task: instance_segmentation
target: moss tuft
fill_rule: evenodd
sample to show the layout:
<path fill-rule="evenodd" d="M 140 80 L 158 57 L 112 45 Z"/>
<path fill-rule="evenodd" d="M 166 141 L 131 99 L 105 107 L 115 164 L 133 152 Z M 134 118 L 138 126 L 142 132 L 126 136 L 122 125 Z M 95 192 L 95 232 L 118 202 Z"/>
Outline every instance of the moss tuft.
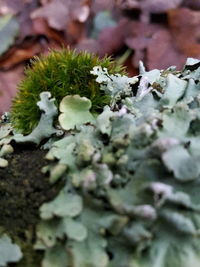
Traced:
<path fill-rule="evenodd" d="M 109 57 L 105 57 L 101 59 L 95 55 L 84 52 L 76 52 L 69 49 L 64 49 L 60 51 L 51 51 L 48 56 L 43 56 L 40 58 L 36 57 L 31 63 L 31 67 L 28 67 L 25 72 L 25 77 L 18 86 L 18 92 L 16 97 L 13 101 L 13 104 L 11 110 L 11 119 L 14 127 L 24 134 L 30 133 L 37 124 L 40 117 L 40 111 L 36 104 L 39 99 L 39 94 L 43 91 L 50 91 L 53 97 L 56 97 L 57 106 L 65 95 L 78 94 L 89 98 L 92 102 L 92 111 L 97 112 L 101 111 L 103 106 L 109 102 L 109 98 L 103 92 L 99 90 L 99 84 L 95 81 L 95 77 L 90 72 L 94 66 L 99 65 L 108 68 L 110 74 L 119 73 L 124 73 L 124 68 L 118 65 Z"/>

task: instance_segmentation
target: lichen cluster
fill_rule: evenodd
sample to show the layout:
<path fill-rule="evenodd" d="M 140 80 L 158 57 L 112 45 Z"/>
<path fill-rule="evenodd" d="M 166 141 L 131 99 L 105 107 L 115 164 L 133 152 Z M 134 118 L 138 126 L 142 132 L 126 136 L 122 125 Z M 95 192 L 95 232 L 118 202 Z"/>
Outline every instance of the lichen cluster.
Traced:
<path fill-rule="evenodd" d="M 108 70 L 99 66 L 94 67 L 91 71 L 104 94 L 109 96 L 110 101 L 99 115 L 93 117 L 90 109 L 92 101 L 82 96 L 74 95 L 66 96 L 61 100 L 57 116 L 58 120 L 57 130 L 62 130 L 59 134 L 52 133 L 40 147 L 49 150 L 45 157 L 50 163 L 42 168 L 42 172 L 49 174 L 50 182 L 56 185 L 61 179 L 65 184 L 54 200 L 43 204 L 40 208 L 40 216 L 41 220 L 36 229 L 37 241 L 34 247 L 40 251 L 45 251 L 42 266 L 65 267 L 84 267 L 88 266 L 101 267 L 186 267 L 191 266 L 196 267 L 200 266 L 200 199 L 199 195 L 200 175 L 200 130 L 199 126 L 200 116 L 200 61 L 189 57 L 182 71 L 177 71 L 174 66 L 164 70 L 154 70 L 147 72 L 140 62 L 140 73 L 137 77 L 129 78 L 124 75 L 116 74 L 110 74 Z M 9 133 L 1 139 L 0 145 L 11 144 L 19 141 L 19 135 Z M 40 96 L 40 107 L 42 111 L 50 103 L 54 103 L 50 96 L 44 100 L 44 96 L 48 92 L 43 92 Z M 20 142 L 33 142 L 38 145 L 41 141 L 31 139 L 27 140 L 21 134 Z M 45 128 L 40 130 L 46 139 Z M 52 104 L 50 108 L 54 109 L 56 105 Z"/>

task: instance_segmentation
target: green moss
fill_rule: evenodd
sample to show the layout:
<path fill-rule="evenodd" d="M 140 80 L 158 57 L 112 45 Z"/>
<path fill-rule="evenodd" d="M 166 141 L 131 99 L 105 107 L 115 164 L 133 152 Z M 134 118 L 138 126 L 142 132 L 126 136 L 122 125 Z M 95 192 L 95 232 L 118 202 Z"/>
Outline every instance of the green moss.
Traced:
<path fill-rule="evenodd" d="M 108 96 L 105 96 L 104 92 L 99 90 L 99 84 L 95 81 L 95 77 L 90 72 L 94 66 L 99 65 L 108 68 L 110 73 L 124 73 L 124 68 L 115 64 L 113 60 L 109 57 L 101 59 L 94 55 L 84 52 L 77 53 L 68 49 L 64 49 L 60 51 L 53 51 L 47 56 L 43 56 L 40 58 L 36 58 L 31 62 L 32 66 L 26 69 L 24 80 L 18 85 L 18 92 L 11 109 L 11 119 L 15 128 L 26 134 L 30 133 L 33 128 L 37 125 L 40 117 L 40 111 L 36 104 L 39 99 L 39 94 L 43 91 L 50 91 L 53 97 L 56 97 L 57 106 L 64 96 L 71 94 L 78 94 L 89 98 L 92 102 L 92 111 L 97 112 L 101 111 L 103 106 L 109 102 Z"/>

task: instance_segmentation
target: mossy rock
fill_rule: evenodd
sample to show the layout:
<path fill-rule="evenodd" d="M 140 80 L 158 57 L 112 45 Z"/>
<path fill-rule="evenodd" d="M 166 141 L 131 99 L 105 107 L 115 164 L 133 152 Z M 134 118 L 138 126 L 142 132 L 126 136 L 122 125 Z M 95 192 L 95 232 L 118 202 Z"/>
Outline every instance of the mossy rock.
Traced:
<path fill-rule="evenodd" d="M 39 207 L 45 202 L 53 199 L 57 194 L 61 185 L 50 185 L 48 176 L 42 173 L 41 169 L 47 162 L 44 158 L 46 151 L 38 149 L 33 149 L 22 146 L 15 147 L 15 152 L 7 158 L 9 162 L 9 167 L 4 169 L 0 168 L 0 203 L 1 201 L 0 209 L 1 217 L 0 228 L 10 236 L 14 242 L 20 246 L 23 254 L 23 258 L 18 264 L 9 264 L 9 266 L 24 267 L 33 267 L 40 266 L 40 262 L 42 259 L 43 253 L 34 250 L 35 234 L 35 228 L 39 220 Z"/>

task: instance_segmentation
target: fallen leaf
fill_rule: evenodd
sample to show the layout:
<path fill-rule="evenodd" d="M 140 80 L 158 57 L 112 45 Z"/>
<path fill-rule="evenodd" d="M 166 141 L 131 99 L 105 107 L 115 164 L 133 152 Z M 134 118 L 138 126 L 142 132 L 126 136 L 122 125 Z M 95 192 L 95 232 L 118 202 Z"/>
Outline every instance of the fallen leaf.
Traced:
<path fill-rule="evenodd" d="M 69 44 L 75 44 L 77 43 L 85 37 L 86 37 L 86 29 L 83 23 L 78 22 L 80 21 L 74 20 L 72 20 L 68 22 L 67 29 L 66 39 Z"/>
<path fill-rule="evenodd" d="M 100 48 L 99 52 L 100 56 L 104 56 L 106 54 L 110 55 L 118 51 L 123 47 L 124 43 L 124 38 L 126 30 L 126 28 L 129 22 L 125 19 L 123 19 L 119 21 L 117 26 L 105 28 L 100 34 L 98 38 L 99 48 Z"/>
<path fill-rule="evenodd" d="M 132 57 L 133 66 L 138 68 L 139 60 L 145 61 L 145 52 L 150 42 L 154 39 L 154 35 L 159 31 L 164 28 L 162 25 L 152 24 L 148 24 L 136 21 L 132 21 L 134 22 L 129 22 L 126 31 L 124 39 L 125 44 L 134 51 L 134 53 Z"/>
<path fill-rule="evenodd" d="M 51 1 L 49 0 L 40 0 L 41 5 L 45 5 Z"/>
<path fill-rule="evenodd" d="M 20 47 L 22 48 L 16 47 L 12 47 L 14 48 L 7 53 L 6 53 L 4 57 L 1 58 L 0 63 L 0 69 L 6 70 L 11 68 L 16 65 L 27 60 L 31 58 L 37 54 L 43 51 L 43 49 L 41 45 L 38 41 L 39 40 L 33 40 L 33 41 L 25 43 Z"/>
<path fill-rule="evenodd" d="M 168 10 L 168 14 L 170 30 L 172 34 L 173 38 L 173 42 L 176 44 L 180 51 L 181 51 L 186 55 L 192 57 L 196 57 L 200 56 L 200 46 L 199 42 L 200 34 L 200 27 L 199 29 L 200 21 L 200 11 L 193 11 L 186 8 L 182 8 L 178 9 Z"/>
<path fill-rule="evenodd" d="M 178 50 L 174 44 L 173 39 L 170 33 L 166 28 L 155 33 L 152 39 L 148 43 L 146 59 L 146 64 L 149 70 L 150 69 L 159 68 L 164 69 L 172 65 L 176 65 L 178 69 L 182 68 L 187 56 L 183 54 Z"/>
<path fill-rule="evenodd" d="M 95 14 L 103 10 L 112 10 L 115 6 L 115 4 L 116 0 L 94 0 L 96 1 L 92 1 L 91 10 L 92 13 Z"/>
<path fill-rule="evenodd" d="M 59 43 L 61 46 L 64 42 L 64 38 L 63 34 L 49 27 L 48 23 L 47 22 L 44 18 L 37 18 L 32 20 L 33 26 L 33 34 L 38 35 L 43 35 L 47 37 L 48 39 L 52 39 Z"/>
<path fill-rule="evenodd" d="M 200 9 L 200 1 L 198 0 L 185 0 L 184 5 L 185 6 L 192 8 L 195 10 Z"/>
<path fill-rule="evenodd" d="M 81 6 L 79 8 L 75 9 L 74 14 L 74 18 L 78 21 L 82 23 L 84 23 L 88 18 L 90 13 L 90 9 L 89 6 L 85 5 Z"/>
<path fill-rule="evenodd" d="M 90 10 L 87 4 L 84 4 L 84 2 L 76 0 L 72 1 L 73 0 L 64 1 L 66 0 L 53 0 L 50 2 L 45 4 L 41 7 L 32 12 L 31 17 L 33 19 L 40 17 L 40 18 L 44 18 L 48 21 L 49 26 L 57 30 L 66 30 L 67 26 L 67 25 L 71 20 L 75 20 L 80 22 L 82 23 L 86 21 L 90 13 Z"/>
<path fill-rule="evenodd" d="M 19 24 L 16 18 L 15 18 L 10 15 L 0 16 L 0 40 L 1 38 L 0 47 L 0 55 L 1 55 L 8 50 L 9 47 L 13 44 L 15 39 L 18 34 L 19 30 Z"/>
<path fill-rule="evenodd" d="M 15 96 L 16 92 L 16 84 L 22 79 L 23 75 L 24 66 L 23 65 L 19 65 L 11 70 L 5 72 L 1 71 L 0 72 L 0 114 L 2 114 L 7 111 L 9 111 L 10 105 L 11 107 L 12 98 Z"/>
<path fill-rule="evenodd" d="M 120 8 L 121 7 L 124 9 L 139 9 L 143 12 L 154 13 L 161 13 L 165 12 L 170 9 L 176 8 L 182 4 L 183 0 L 170 0 L 166 1 L 160 0 L 142 0 L 144 1 L 136 0 L 118 0 L 117 2 Z"/>
<path fill-rule="evenodd" d="M 132 63 L 131 57 L 129 57 L 123 64 L 125 67 L 126 65 L 126 70 L 129 75 L 129 77 L 132 77 L 138 75 L 138 68 L 135 67 Z"/>
<path fill-rule="evenodd" d="M 33 25 L 32 20 L 30 17 L 31 12 L 36 9 L 38 5 L 37 1 L 29 1 L 23 0 L 24 5 L 22 6 L 20 11 L 17 17 L 20 24 L 20 32 L 18 40 L 18 43 L 22 43 L 25 38 L 28 37 L 33 36 L 34 32 L 33 31 Z"/>
<path fill-rule="evenodd" d="M 24 1 L 22 0 L 2 0 L 0 4 L 0 13 L 4 15 L 9 14 L 15 15 L 19 13 L 22 9 L 24 5 Z"/>
<path fill-rule="evenodd" d="M 67 7 L 63 2 L 64 1 L 54 0 L 39 8 L 32 12 L 31 17 L 32 19 L 39 18 L 45 18 L 47 21 L 50 27 L 51 27 L 57 30 L 62 30 L 66 28 L 67 22 L 69 15 L 69 11 Z"/>
<path fill-rule="evenodd" d="M 79 51 L 85 51 L 93 53 L 98 54 L 99 50 L 100 50 L 98 41 L 94 39 L 90 38 L 86 38 L 84 39 L 83 39 L 79 42 L 78 43 L 76 46 L 76 50 Z"/>

